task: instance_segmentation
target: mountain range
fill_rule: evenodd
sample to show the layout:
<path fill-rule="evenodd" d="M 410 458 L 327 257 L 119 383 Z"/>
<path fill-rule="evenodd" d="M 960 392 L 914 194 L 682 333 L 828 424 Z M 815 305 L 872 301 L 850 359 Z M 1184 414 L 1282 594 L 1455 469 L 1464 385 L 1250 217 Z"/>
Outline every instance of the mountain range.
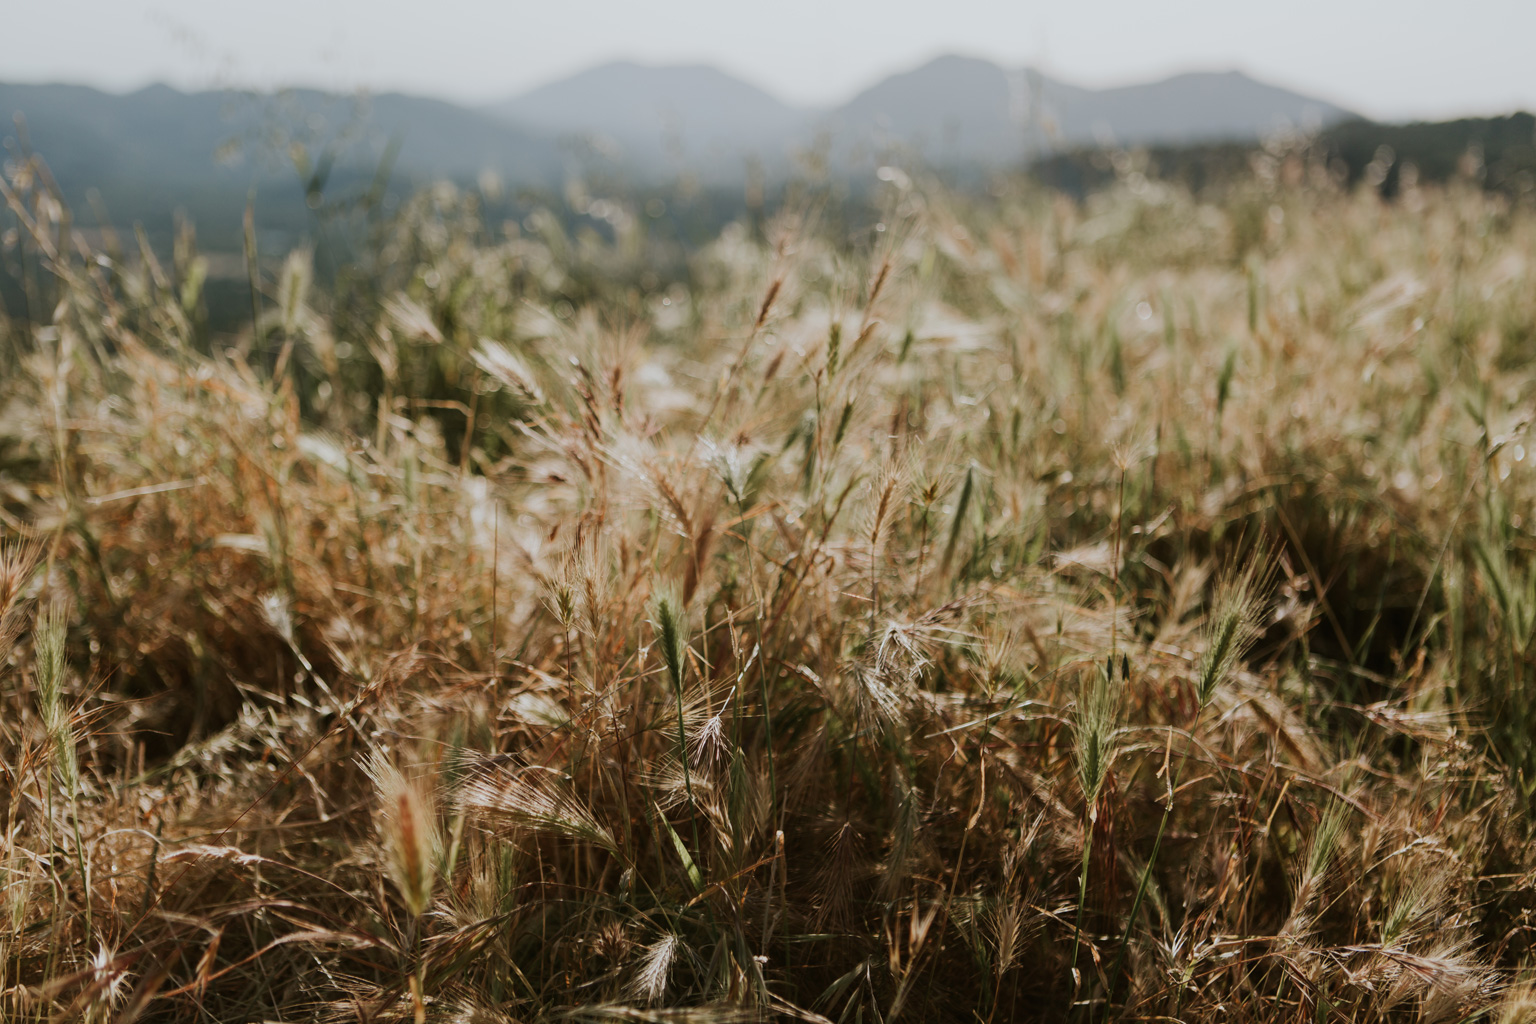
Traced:
<path fill-rule="evenodd" d="M 771 169 L 782 166 L 794 149 L 826 144 L 835 166 L 899 151 L 938 166 L 970 164 L 1002 165 L 1085 145 L 1174 144 L 1222 140 L 1249 141 L 1279 129 L 1318 129 L 1356 116 L 1332 103 L 1257 81 L 1237 71 L 1188 73 L 1145 84 L 1102 89 L 1077 87 L 1028 68 L 1009 69 L 976 57 L 944 56 L 876 83 L 841 105 L 823 109 L 790 106 L 764 91 L 707 66 L 649 67 L 628 61 L 605 64 L 484 108 L 504 121 L 566 137 L 580 136 L 651 170 L 687 168 L 695 173 L 739 175 L 745 158 L 755 158 Z"/>
<path fill-rule="evenodd" d="M 374 175 L 387 160 L 396 188 L 435 178 L 482 180 L 488 172 L 512 186 L 547 187 L 598 165 L 644 181 L 689 174 L 711 185 L 739 183 L 753 162 L 770 178 L 792 172 L 796 154 L 817 152 L 832 173 L 856 173 L 895 157 L 939 167 L 998 167 L 1089 144 L 1146 145 L 1219 140 L 1250 141 L 1276 129 L 1322 127 L 1354 116 L 1337 105 L 1230 72 L 1185 74 L 1146 84 L 1104 89 L 1078 87 L 1029 69 L 1009 69 L 984 60 L 949 55 L 882 80 L 840 105 L 821 109 L 796 107 L 713 67 L 609 63 L 479 108 L 397 93 L 345 96 L 300 89 L 265 94 L 226 90 L 184 92 L 159 84 L 121 95 L 80 86 L 0 84 L 0 114 L 15 116 L 15 128 L 0 128 L 7 161 L 26 150 L 42 153 L 72 203 L 91 195 L 116 220 L 167 220 L 170 209 L 182 208 L 201 224 L 242 208 L 252 192 L 285 202 Z"/>

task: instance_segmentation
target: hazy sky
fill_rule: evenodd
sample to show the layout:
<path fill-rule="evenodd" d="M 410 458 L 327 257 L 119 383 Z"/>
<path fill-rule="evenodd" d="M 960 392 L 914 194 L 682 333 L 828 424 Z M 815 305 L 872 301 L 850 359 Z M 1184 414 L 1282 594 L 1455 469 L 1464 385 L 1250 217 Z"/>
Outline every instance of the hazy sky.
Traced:
<path fill-rule="evenodd" d="M 1187 69 L 1240 69 L 1382 118 L 1409 118 L 1536 108 L 1536 0 L 1287 0 L 862 0 L 540 0 L 244 0 L 7 0 L 0 81 L 77 81 L 121 90 L 159 80 L 187 87 L 308 84 L 343 89 L 397 89 L 469 101 L 499 98 L 605 60 L 624 57 L 650 62 L 711 62 L 792 101 L 809 104 L 838 102 L 885 74 L 949 51 L 989 57 L 1006 64 L 1034 64 L 1063 79 L 1091 85 L 1126 83 Z"/>

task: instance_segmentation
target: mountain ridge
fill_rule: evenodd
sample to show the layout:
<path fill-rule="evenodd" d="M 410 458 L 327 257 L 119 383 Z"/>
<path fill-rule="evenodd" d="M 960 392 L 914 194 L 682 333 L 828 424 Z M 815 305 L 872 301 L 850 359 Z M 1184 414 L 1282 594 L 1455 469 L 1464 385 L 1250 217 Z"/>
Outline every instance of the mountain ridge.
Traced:
<path fill-rule="evenodd" d="M 1343 107 L 1258 81 L 1240 72 L 1191 72 L 1147 83 L 1095 89 L 1065 83 L 1032 69 L 1008 69 L 980 58 L 946 55 L 882 79 L 840 104 L 819 108 L 796 106 L 711 65 L 647 65 L 632 61 L 609 62 L 477 108 L 394 91 L 352 97 L 303 88 L 264 93 L 231 89 L 188 91 L 157 83 L 119 94 L 76 84 L 0 84 L 0 114 L 23 116 L 31 148 L 43 153 L 63 181 L 103 186 L 125 177 L 151 177 L 163 184 L 254 186 L 290 174 L 288 155 L 297 143 L 315 152 L 329 149 L 331 166 L 357 173 L 373 170 L 396 139 L 395 171 L 408 177 L 473 179 L 486 170 L 519 184 L 553 185 L 576 167 L 607 159 L 630 174 L 652 177 L 686 172 L 720 184 L 741 180 L 750 161 L 772 176 L 791 172 L 794 153 L 815 148 L 825 139 L 833 170 L 852 171 L 895 152 L 936 165 L 1006 165 L 1095 142 L 1136 145 L 1218 140 L 1249 141 L 1281 123 L 1317 128 L 1353 117 Z M 20 144 L 18 129 L 0 130 L 14 151 Z"/>
<path fill-rule="evenodd" d="M 711 186 L 736 187 L 753 175 L 780 182 L 795 173 L 797 155 L 812 152 L 831 175 L 855 178 L 892 159 L 960 169 L 1019 166 L 1040 155 L 1106 138 L 1131 145 L 1225 138 L 1249 142 L 1270 126 L 1315 112 L 1318 125 L 1350 116 L 1340 107 L 1233 73 L 1199 73 L 1097 91 L 972 57 L 949 55 L 885 78 L 840 104 L 825 108 L 797 107 L 708 64 L 658 66 L 612 61 L 480 108 L 398 92 L 347 96 L 306 88 L 265 93 L 230 89 L 186 91 L 158 83 L 120 94 L 73 84 L 0 84 L 0 115 L 21 115 L 16 127 L 0 126 L 6 160 L 31 151 L 43 154 L 72 205 L 101 204 L 112 219 L 168 224 L 172 209 L 238 238 L 240 216 L 250 198 L 298 231 L 307 223 L 304 206 L 350 182 L 364 188 L 381 169 L 389 169 L 398 191 L 435 179 L 499 180 L 514 188 L 553 188 L 580 173 L 614 171 L 639 183 L 687 177 Z"/>
<path fill-rule="evenodd" d="M 623 60 L 593 67 L 481 108 L 505 119 L 603 138 L 641 161 L 656 159 L 661 122 L 669 120 L 681 142 L 691 134 L 696 152 L 770 160 L 828 133 L 843 160 L 894 148 L 915 152 L 938 164 L 1013 162 L 1104 140 L 1126 145 L 1222 140 L 1249 141 L 1286 125 L 1299 129 L 1325 126 L 1359 116 L 1337 104 L 1265 82 L 1237 70 L 1186 72 L 1146 82 L 1100 88 L 1074 85 L 1031 68 L 1008 68 L 983 58 L 948 53 L 879 80 L 838 105 L 799 108 L 709 65 L 648 65 Z M 750 98 L 729 112 L 727 91 Z"/>

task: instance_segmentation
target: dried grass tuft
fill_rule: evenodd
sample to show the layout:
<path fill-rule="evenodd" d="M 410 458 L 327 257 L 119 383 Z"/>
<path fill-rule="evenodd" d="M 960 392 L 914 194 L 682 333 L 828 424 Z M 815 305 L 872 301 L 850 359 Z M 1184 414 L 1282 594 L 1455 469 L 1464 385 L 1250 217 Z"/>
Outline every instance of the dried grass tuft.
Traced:
<path fill-rule="evenodd" d="M 0 321 L 0 1019 L 11 1020 L 803 1021 L 1514 1021 L 1529 1018 L 1536 739 L 1536 475 L 1531 474 L 1536 212 L 1465 188 L 1418 189 L 1413 209 L 1340 190 L 1304 147 L 1268 155 L 1294 169 L 1196 196 L 1137 177 L 1080 203 L 1006 183 L 983 199 L 890 172 L 879 251 L 867 251 L 812 201 L 679 254 L 608 197 L 615 237 L 569 232 L 553 210 L 490 232 L 474 195 L 439 185 L 375 220 L 342 276 L 320 253 L 251 254 L 256 305 L 229 334 L 209 330 L 190 236 L 168 255 L 94 253 L 74 234 L 40 164 L 22 156 L 5 167 L 1 264 L 27 267 L 40 322 Z"/>

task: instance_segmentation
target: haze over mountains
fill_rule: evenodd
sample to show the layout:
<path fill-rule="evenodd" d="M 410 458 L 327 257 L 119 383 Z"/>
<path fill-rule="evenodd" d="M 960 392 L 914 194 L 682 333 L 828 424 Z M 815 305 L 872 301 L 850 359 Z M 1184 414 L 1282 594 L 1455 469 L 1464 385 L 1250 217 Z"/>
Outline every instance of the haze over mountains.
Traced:
<path fill-rule="evenodd" d="M 1258 82 L 1238 72 L 1185 74 L 1143 85 L 1098 89 L 1080 88 L 1025 69 L 1006 69 L 985 60 L 949 56 L 882 80 L 841 105 L 825 109 L 798 108 L 719 70 L 704 66 L 651 67 L 625 62 L 603 65 L 478 109 L 397 93 L 352 97 L 300 89 L 271 94 L 219 91 L 187 93 L 159 85 L 120 95 L 74 85 L 0 85 L 0 113 L 20 120 L 0 128 L 8 159 L 27 149 L 43 154 L 72 203 L 94 189 L 115 221 L 166 219 L 172 209 L 184 209 L 201 225 L 242 210 L 252 191 L 266 197 L 265 208 L 372 178 L 386 163 L 396 189 L 443 177 L 473 181 L 489 172 L 510 187 L 548 187 L 598 166 L 640 181 L 670 178 L 684 172 L 710 185 L 740 183 L 753 165 L 771 179 L 794 171 L 796 154 L 816 149 L 833 174 L 861 174 L 892 158 L 969 169 L 1010 166 L 1053 152 L 1100 142 L 1125 145 L 1255 139 L 1280 127 L 1319 128 L 1353 116 L 1335 104 Z"/>
<path fill-rule="evenodd" d="M 794 149 L 827 139 L 835 166 L 899 150 L 938 166 L 966 164 L 1001 165 L 1090 144 L 1135 145 L 1254 139 L 1283 127 L 1299 130 L 1322 127 L 1355 116 L 1335 104 L 1256 81 L 1239 72 L 1189 73 L 1147 84 L 1105 89 L 1076 87 L 1029 69 L 1006 69 L 986 60 L 949 55 L 882 80 L 838 107 L 826 109 L 793 108 L 765 92 L 707 66 L 652 68 L 625 61 L 597 67 L 486 108 L 506 120 L 558 134 L 587 136 L 647 167 L 687 166 L 696 172 L 740 171 L 744 157 L 752 156 L 775 168 Z"/>

